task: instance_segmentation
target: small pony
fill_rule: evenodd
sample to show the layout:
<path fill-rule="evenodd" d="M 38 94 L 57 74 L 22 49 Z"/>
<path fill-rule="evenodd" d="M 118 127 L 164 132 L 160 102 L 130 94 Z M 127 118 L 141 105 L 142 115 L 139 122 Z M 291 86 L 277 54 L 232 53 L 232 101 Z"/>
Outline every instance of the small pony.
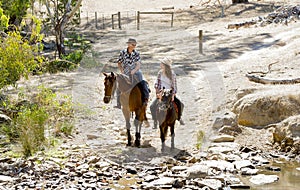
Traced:
<path fill-rule="evenodd" d="M 171 135 L 171 148 L 173 151 L 174 147 L 174 139 L 175 135 L 174 131 L 175 123 L 178 117 L 178 114 L 176 110 L 176 105 L 172 100 L 172 90 L 167 90 L 163 89 L 160 93 L 161 93 L 161 97 L 158 103 L 157 115 L 157 119 L 159 123 L 160 132 L 160 136 L 162 144 L 161 151 L 164 152 L 165 148 L 165 142 L 168 130 L 168 127 L 170 127 Z"/>
<path fill-rule="evenodd" d="M 111 97 L 113 96 L 118 84 L 119 91 L 121 91 L 120 100 L 124 117 L 126 122 L 127 134 L 127 139 L 128 141 L 127 146 L 131 146 L 131 137 L 130 130 L 131 126 L 130 121 L 130 113 L 135 111 L 135 117 L 134 124 L 136 128 L 135 139 L 135 146 L 140 147 L 141 132 L 141 128 L 143 121 L 147 121 L 146 114 L 146 105 L 143 105 L 142 100 L 142 96 L 140 88 L 138 86 L 131 83 L 129 77 L 123 74 L 116 74 L 112 72 L 110 73 L 102 73 L 105 77 L 104 82 L 104 96 L 103 100 L 107 105 L 111 101 Z"/>

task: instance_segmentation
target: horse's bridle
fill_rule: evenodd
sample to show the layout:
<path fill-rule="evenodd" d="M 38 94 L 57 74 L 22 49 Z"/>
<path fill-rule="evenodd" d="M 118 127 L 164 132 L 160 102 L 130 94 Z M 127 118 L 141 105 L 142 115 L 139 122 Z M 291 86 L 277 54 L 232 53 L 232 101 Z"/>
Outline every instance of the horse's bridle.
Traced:
<path fill-rule="evenodd" d="M 114 80 L 112 87 L 111 94 L 109 95 L 108 96 L 106 91 L 104 92 L 105 94 L 104 93 L 104 98 L 111 98 L 113 96 L 114 92 L 116 89 L 116 80 Z M 108 78 L 107 80 L 109 80 Z"/>
<path fill-rule="evenodd" d="M 161 105 L 158 106 L 158 110 L 166 111 L 171 108 L 172 108 L 172 102 L 167 103 L 169 104 L 165 104 L 165 103 Z"/>

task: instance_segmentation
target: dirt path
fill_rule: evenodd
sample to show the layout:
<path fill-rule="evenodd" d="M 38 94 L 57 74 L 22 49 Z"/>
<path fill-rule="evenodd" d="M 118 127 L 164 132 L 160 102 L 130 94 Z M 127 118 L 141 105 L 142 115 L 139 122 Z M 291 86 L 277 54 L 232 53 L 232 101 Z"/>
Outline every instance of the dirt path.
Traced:
<path fill-rule="evenodd" d="M 72 94 L 75 102 L 79 103 L 76 126 L 79 132 L 74 143 L 85 143 L 93 147 L 98 151 L 116 160 L 129 161 L 136 159 L 147 161 L 152 158 L 160 155 L 160 146 L 159 131 L 151 128 L 142 128 L 142 134 L 143 148 L 125 147 L 126 140 L 124 119 L 120 110 L 114 109 L 115 101 L 107 105 L 103 103 L 103 76 L 98 74 L 104 72 L 117 71 L 115 60 L 120 50 L 126 47 L 125 41 L 130 37 L 135 37 L 138 41 L 137 48 L 141 53 L 143 63 L 142 68 L 144 74 L 150 85 L 152 92 L 154 92 L 153 85 L 159 66 L 158 59 L 164 56 L 171 56 L 174 60 L 174 69 L 178 76 L 178 95 L 185 104 L 184 117 L 186 125 L 182 126 L 176 123 L 175 142 L 176 151 L 168 154 L 175 154 L 182 150 L 192 151 L 196 147 L 198 131 L 204 131 L 205 135 L 204 149 L 209 143 L 209 138 L 215 134 L 211 127 L 215 117 L 231 109 L 233 103 L 236 99 L 236 93 L 240 90 L 251 88 L 261 88 L 258 84 L 250 83 L 244 76 L 246 72 L 256 70 L 263 70 L 272 62 L 277 60 L 281 63 L 275 67 L 280 70 L 285 63 L 285 71 L 273 72 L 274 77 L 297 76 L 297 70 L 293 69 L 295 51 L 300 52 L 300 50 L 289 51 L 298 41 L 297 32 L 299 23 L 292 23 L 288 26 L 276 25 L 261 27 L 240 28 L 239 30 L 231 30 L 225 29 L 229 23 L 237 23 L 250 20 L 259 16 L 265 16 L 270 9 L 267 5 L 256 6 L 249 4 L 228 8 L 226 18 L 218 18 L 219 12 L 205 15 L 202 21 L 195 20 L 193 25 L 187 25 L 183 27 L 183 23 L 174 23 L 175 28 L 163 27 L 156 28 L 151 25 L 146 25 L 140 30 L 118 30 L 91 32 L 94 37 L 93 51 L 91 54 L 95 64 L 101 66 L 96 69 L 80 69 L 74 77 Z M 203 54 L 199 54 L 198 33 L 200 29 L 205 32 Z M 286 51 L 285 55 L 289 55 L 287 64 L 281 57 L 282 51 Z M 176 17 L 188 19 L 192 16 L 182 13 Z M 238 10 L 249 10 L 238 16 L 234 15 Z M 190 9 L 198 14 L 203 10 Z M 149 107 L 147 113 L 152 125 Z M 166 145 L 171 146 L 169 137 Z M 281 46 L 281 41 L 288 45 Z M 212 18 L 214 22 L 206 22 Z M 240 141 L 246 138 L 240 137 Z"/>

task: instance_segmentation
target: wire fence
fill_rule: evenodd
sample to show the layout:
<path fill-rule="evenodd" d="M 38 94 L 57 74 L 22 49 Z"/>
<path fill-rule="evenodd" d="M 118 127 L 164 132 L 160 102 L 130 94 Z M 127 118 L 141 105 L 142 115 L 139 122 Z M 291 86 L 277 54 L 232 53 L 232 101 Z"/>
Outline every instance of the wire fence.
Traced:
<path fill-rule="evenodd" d="M 140 27 L 164 27 L 168 26 L 171 27 L 173 26 L 173 22 L 174 14 L 172 14 L 172 17 L 164 12 L 150 12 L 146 15 L 138 15 L 139 11 L 127 11 L 123 12 L 119 12 L 112 14 L 97 12 L 81 12 L 81 23 L 80 21 L 81 26 L 95 30 L 117 29 L 122 30 L 136 30 Z M 168 14 L 170 11 L 168 9 Z"/>

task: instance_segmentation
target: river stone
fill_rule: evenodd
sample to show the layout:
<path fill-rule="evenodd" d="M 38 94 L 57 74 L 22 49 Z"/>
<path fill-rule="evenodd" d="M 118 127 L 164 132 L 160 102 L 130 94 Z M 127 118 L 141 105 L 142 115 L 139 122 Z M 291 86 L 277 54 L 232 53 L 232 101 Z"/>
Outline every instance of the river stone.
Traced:
<path fill-rule="evenodd" d="M 0 182 L 12 182 L 14 179 L 11 177 L 10 176 L 0 175 Z"/>
<path fill-rule="evenodd" d="M 269 90 L 247 95 L 237 101 L 234 105 L 233 112 L 237 114 L 237 118 L 238 124 L 245 126 L 258 127 L 265 126 L 270 124 L 277 123 L 291 116 L 300 114 L 300 90 L 290 89 L 284 88 L 282 91 L 279 87 L 278 90 Z"/>
<path fill-rule="evenodd" d="M 258 175 L 251 177 L 249 181 L 254 184 L 258 185 L 269 184 L 267 183 L 272 183 L 279 180 L 279 177 L 276 175 L 272 175 L 258 174 Z"/>
<path fill-rule="evenodd" d="M 149 184 L 151 184 L 155 186 L 168 185 L 172 185 L 175 181 L 175 179 L 174 178 L 166 177 L 162 177 L 162 178 L 155 180 L 154 181 Z"/>
<path fill-rule="evenodd" d="M 197 182 L 198 186 L 202 187 L 205 186 L 209 187 L 209 189 L 215 189 L 213 190 L 221 189 L 222 187 L 222 182 L 220 180 L 214 179 L 203 179 L 199 180 L 196 180 L 196 184 Z"/>
<path fill-rule="evenodd" d="M 218 132 L 221 133 L 229 135 L 233 135 L 234 136 L 240 134 L 242 131 L 241 127 L 237 126 L 239 125 L 233 126 L 225 125 L 219 129 Z"/>
<path fill-rule="evenodd" d="M 212 138 L 211 137 L 211 141 L 216 142 L 233 142 L 235 138 L 233 136 L 229 135 L 218 135 L 220 136 L 216 136 Z"/>
<path fill-rule="evenodd" d="M 208 148 L 208 152 L 212 154 L 218 154 L 222 153 L 226 154 L 230 152 L 235 152 L 239 150 L 240 146 L 238 143 L 230 142 L 223 142 L 221 143 L 212 143 L 210 147 Z"/>
<path fill-rule="evenodd" d="M 242 161 L 237 161 L 233 162 L 233 163 L 238 170 L 239 170 L 245 167 L 249 167 L 253 169 L 255 168 L 252 163 L 248 160 L 240 160 Z"/>
<path fill-rule="evenodd" d="M 223 114 L 220 114 L 220 115 L 216 117 L 214 122 L 212 128 L 218 130 L 221 128 L 226 125 L 229 126 L 237 126 L 237 123 L 236 114 L 232 112 L 228 111 Z"/>
<path fill-rule="evenodd" d="M 146 175 L 144 178 L 145 183 L 146 182 L 150 182 L 153 181 L 158 178 L 156 175 Z"/>
<path fill-rule="evenodd" d="M 174 168 L 173 166 L 171 170 L 174 172 L 178 172 L 186 170 L 188 167 L 186 166 L 174 166 Z"/>
<path fill-rule="evenodd" d="M 254 156 L 249 159 L 253 162 L 255 162 L 256 166 L 257 165 L 269 164 L 270 162 L 270 161 L 260 156 Z"/>
<path fill-rule="evenodd" d="M 288 118 L 277 124 L 274 133 L 278 136 L 282 138 L 285 138 L 286 136 L 295 137 L 300 137 L 300 115 L 295 115 L 297 116 L 292 116 Z M 280 140 L 282 140 L 281 138 Z"/>
<path fill-rule="evenodd" d="M 191 166 L 186 170 L 188 174 L 187 177 L 189 179 L 199 178 L 206 177 L 208 174 L 209 167 L 207 165 L 201 164 L 195 164 Z"/>
<path fill-rule="evenodd" d="M 92 134 L 88 134 L 86 135 L 88 140 L 92 140 L 96 139 L 100 137 L 99 135 Z"/>
<path fill-rule="evenodd" d="M 257 174 L 259 170 L 257 169 L 253 169 L 246 167 L 245 167 L 241 169 L 241 174 L 244 175 L 256 175 Z"/>
<path fill-rule="evenodd" d="M 234 170 L 234 164 L 231 163 L 223 160 L 208 160 L 200 162 L 200 164 L 205 165 L 209 168 L 214 168 L 222 171 L 226 171 L 233 172 Z"/>

